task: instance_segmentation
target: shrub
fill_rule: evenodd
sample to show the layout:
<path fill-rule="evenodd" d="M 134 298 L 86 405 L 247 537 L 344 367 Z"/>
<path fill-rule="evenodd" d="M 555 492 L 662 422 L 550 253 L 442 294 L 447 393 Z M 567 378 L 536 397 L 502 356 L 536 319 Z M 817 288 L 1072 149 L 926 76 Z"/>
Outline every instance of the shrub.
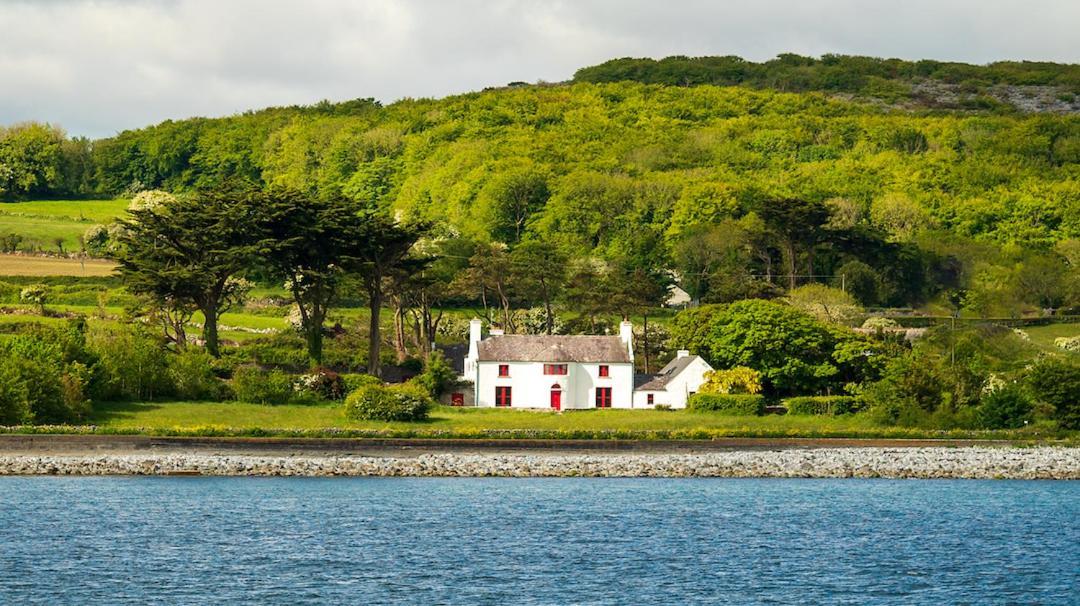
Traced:
<path fill-rule="evenodd" d="M 40 315 L 46 315 L 46 311 L 45 306 L 49 299 L 49 289 L 47 285 L 43 284 L 34 284 L 23 288 L 20 294 L 20 301 L 24 303 L 36 306 Z"/>
<path fill-rule="evenodd" d="M 384 386 L 380 385 L 368 385 L 350 394 L 345 403 L 345 413 L 348 418 L 356 420 L 401 421 L 413 422 L 425 420 L 433 403 L 429 395 L 421 388 L 411 385 Z"/>
<path fill-rule="evenodd" d="M 850 326 L 857 324 L 863 314 L 863 310 L 851 295 L 840 289 L 820 284 L 808 284 L 789 291 L 786 298 L 787 302 L 793 307 L 801 310 L 815 317 L 820 321 Z"/>
<path fill-rule="evenodd" d="M 1080 364 L 1070 361 L 1048 358 L 1033 366 L 1028 374 L 1027 379 L 1036 399 L 1054 407 L 1054 416 L 1058 421 L 1060 427 L 1067 429 L 1080 429 L 1080 377 Z"/>
<path fill-rule="evenodd" d="M 1033 403 L 1028 392 L 1018 385 L 1012 384 L 996 390 L 984 396 L 978 409 L 979 425 L 987 429 L 1010 429 L 1024 426 L 1032 417 Z"/>
<path fill-rule="evenodd" d="M 719 412 L 730 415 L 741 416 L 762 415 L 766 404 L 763 396 L 751 394 L 724 394 L 696 393 L 689 398 L 688 409 L 697 412 Z"/>
<path fill-rule="evenodd" d="M 175 389 L 175 394 L 179 399 L 188 400 L 215 400 L 220 398 L 222 394 L 222 384 L 216 375 L 214 358 L 200 349 L 188 348 L 171 357 L 168 361 L 168 374 Z"/>
<path fill-rule="evenodd" d="M 97 356 L 102 376 L 96 396 L 104 400 L 148 400 L 172 394 L 174 389 L 168 369 L 168 354 L 160 337 L 152 336 L 137 326 L 122 326 L 118 328 L 97 330 L 91 333 L 88 343 L 89 350 Z"/>
<path fill-rule="evenodd" d="M 346 393 L 349 394 L 363 387 L 371 385 L 383 385 L 382 380 L 371 375 L 360 373 L 358 374 L 345 374 L 341 375 L 345 384 Z"/>
<path fill-rule="evenodd" d="M 278 370 L 268 371 L 257 366 L 241 366 L 234 371 L 231 384 L 236 400 L 247 403 L 268 404 L 287 404 L 293 395 L 293 385 L 289 376 Z"/>
<path fill-rule="evenodd" d="M 0 348 L 0 422 L 7 424 L 42 423 L 46 424 L 71 422 L 83 418 L 89 411 L 89 401 L 86 395 L 86 388 L 91 376 L 90 369 L 84 364 L 66 359 L 64 349 L 60 343 L 45 333 L 39 335 L 20 335 L 6 342 Z"/>
<path fill-rule="evenodd" d="M 432 398 L 437 399 L 452 387 L 457 382 L 457 375 L 441 351 L 435 350 L 429 356 L 423 372 L 414 379 Z"/>
<path fill-rule="evenodd" d="M 753 369 L 741 365 L 733 368 L 709 371 L 705 373 L 705 383 L 699 388 L 703 393 L 726 394 L 738 393 L 751 394 L 761 393 L 761 373 Z"/>
<path fill-rule="evenodd" d="M 862 329 L 871 329 L 876 330 L 881 329 L 896 328 L 900 326 L 894 319 L 878 316 L 870 316 L 862 324 Z"/>
<path fill-rule="evenodd" d="M 837 415 L 854 413 L 861 409 L 861 403 L 857 398 L 850 396 L 807 396 L 786 399 L 783 403 L 790 415 Z"/>
<path fill-rule="evenodd" d="M 342 376 L 335 371 L 322 367 L 317 367 L 310 372 L 300 377 L 297 384 L 301 389 L 325 400 L 343 400 L 348 392 L 346 383 Z"/>
<path fill-rule="evenodd" d="M 1054 345 L 1067 351 L 1076 352 L 1080 352 L 1080 336 L 1076 336 L 1072 337 L 1062 337 L 1054 339 Z"/>

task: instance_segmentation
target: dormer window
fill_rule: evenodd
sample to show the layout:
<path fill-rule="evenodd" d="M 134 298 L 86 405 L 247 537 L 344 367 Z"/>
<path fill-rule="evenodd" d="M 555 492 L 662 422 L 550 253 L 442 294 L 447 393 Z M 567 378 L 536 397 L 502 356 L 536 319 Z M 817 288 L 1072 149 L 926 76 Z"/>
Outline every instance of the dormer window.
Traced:
<path fill-rule="evenodd" d="M 544 364 L 544 375 L 568 375 L 568 364 Z"/>

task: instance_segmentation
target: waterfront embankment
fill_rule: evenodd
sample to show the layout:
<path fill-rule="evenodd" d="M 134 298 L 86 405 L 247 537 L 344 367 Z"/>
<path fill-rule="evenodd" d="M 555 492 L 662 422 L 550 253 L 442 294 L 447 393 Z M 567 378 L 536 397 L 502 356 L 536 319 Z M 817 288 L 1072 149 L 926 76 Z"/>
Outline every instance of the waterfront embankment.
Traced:
<path fill-rule="evenodd" d="M 910 447 L 906 448 L 850 447 L 734 450 L 683 453 L 675 452 L 632 453 L 610 452 L 428 452 L 407 455 L 385 454 L 368 455 L 196 453 L 171 452 L 55 454 L 29 453 L 0 454 L 0 475 L 157 475 L 443 477 L 685 477 L 760 478 L 863 478 L 1080 479 L 1080 448 L 1048 447 Z"/>

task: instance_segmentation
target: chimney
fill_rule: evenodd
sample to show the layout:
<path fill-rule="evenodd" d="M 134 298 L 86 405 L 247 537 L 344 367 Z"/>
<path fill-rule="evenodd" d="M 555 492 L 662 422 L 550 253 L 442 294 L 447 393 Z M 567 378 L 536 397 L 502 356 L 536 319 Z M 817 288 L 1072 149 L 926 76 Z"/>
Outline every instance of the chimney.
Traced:
<path fill-rule="evenodd" d="M 632 362 L 634 358 L 633 337 L 633 329 L 631 321 L 622 321 L 620 324 L 620 334 L 619 332 L 620 340 L 626 345 L 630 359 Z"/>
<path fill-rule="evenodd" d="M 482 338 L 482 320 L 475 318 L 470 321 L 469 328 L 469 347 L 467 359 L 472 360 L 476 360 L 478 357 L 478 343 Z"/>
<path fill-rule="evenodd" d="M 683 358 L 691 356 L 689 350 L 679 350 L 678 349 L 676 358 Z"/>

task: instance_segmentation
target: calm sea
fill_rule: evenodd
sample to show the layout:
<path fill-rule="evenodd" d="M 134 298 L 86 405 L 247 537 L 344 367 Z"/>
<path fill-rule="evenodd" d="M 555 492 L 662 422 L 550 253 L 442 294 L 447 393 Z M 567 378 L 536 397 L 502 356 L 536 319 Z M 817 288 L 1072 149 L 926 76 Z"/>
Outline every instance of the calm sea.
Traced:
<path fill-rule="evenodd" d="M 0 478 L 0 604 L 384 604 L 985 604 L 1080 604 L 1080 483 L 1003 481 L 538 479 L 42 478 Z"/>

